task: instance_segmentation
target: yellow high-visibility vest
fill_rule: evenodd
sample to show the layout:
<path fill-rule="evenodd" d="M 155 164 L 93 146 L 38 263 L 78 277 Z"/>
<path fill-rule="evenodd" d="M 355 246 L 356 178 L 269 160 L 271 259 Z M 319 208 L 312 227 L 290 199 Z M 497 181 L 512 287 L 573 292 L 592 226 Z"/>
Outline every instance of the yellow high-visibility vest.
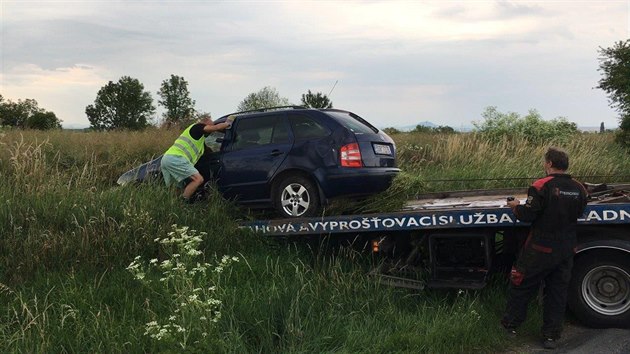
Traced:
<path fill-rule="evenodd" d="M 199 123 L 194 123 L 187 127 L 175 141 L 173 145 L 165 152 L 165 155 L 171 155 L 182 156 L 186 158 L 194 165 L 199 159 L 203 154 L 205 146 L 205 137 L 202 135 L 200 139 L 194 139 L 190 134 L 190 130 L 194 125 Z"/>

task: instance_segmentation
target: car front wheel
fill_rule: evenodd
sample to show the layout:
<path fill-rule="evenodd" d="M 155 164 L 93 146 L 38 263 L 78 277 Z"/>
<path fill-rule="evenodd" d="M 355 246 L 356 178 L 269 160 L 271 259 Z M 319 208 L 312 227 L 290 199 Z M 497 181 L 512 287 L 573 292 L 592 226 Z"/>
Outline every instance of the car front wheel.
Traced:
<path fill-rule="evenodd" d="M 317 187 L 311 180 L 301 175 L 289 175 L 281 180 L 276 186 L 273 193 L 274 205 L 282 217 L 292 218 L 310 216 L 316 215 L 319 211 L 320 202 L 319 201 L 319 195 Z"/>

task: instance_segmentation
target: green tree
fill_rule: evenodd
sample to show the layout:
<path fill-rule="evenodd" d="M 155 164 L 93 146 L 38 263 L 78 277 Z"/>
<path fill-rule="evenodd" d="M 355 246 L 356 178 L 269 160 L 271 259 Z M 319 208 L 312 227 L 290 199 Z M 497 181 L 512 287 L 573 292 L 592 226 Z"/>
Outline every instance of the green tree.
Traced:
<path fill-rule="evenodd" d="M 0 102 L 0 125 L 5 126 L 15 127 L 19 127 L 23 121 L 27 118 L 25 114 L 18 104 L 10 100 L 4 101 Z"/>
<path fill-rule="evenodd" d="M 0 106 L 0 124 L 13 127 L 21 128 L 25 128 L 25 125 L 28 118 L 34 114 L 41 111 L 36 100 L 32 99 L 25 99 L 23 100 L 18 100 L 18 102 L 14 102 L 10 100 L 3 101 Z"/>
<path fill-rule="evenodd" d="M 190 98 L 190 94 L 188 88 L 188 82 L 182 77 L 171 74 L 170 79 L 164 80 L 158 93 L 161 99 L 157 102 L 167 110 L 163 115 L 164 121 L 168 124 L 186 124 L 193 120 L 196 113 L 194 106 L 195 106 L 195 101 Z"/>
<path fill-rule="evenodd" d="M 18 100 L 18 102 L 14 102 L 10 100 L 5 100 L 0 94 L 0 125 L 21 128 L 41 129 L 43 130 L 48 129 L 61 128 L 61 122 L 53 112 L 48 112 L 38 106 L 37 100 L 31 99 Z"/>
<path fill-rule="evenodd" d="M 88 105 L 85 111 L 92 128 L 98 130 L 126 129 L 137 130 L 143 129 L 148 126 L 152 116 L 155 112 L 155 108 L 153 105 L 153 100 L 149 92 L 144 91 L 144 86 L 136 79 L 126 76 L 122 76 L 117 83 L 111 81 L 100 89 L 93 105 Z"/>
<path fill-rule="evenodd" d="M 61 129 L 61 121 L 56 117 L 55 113 L 48 111 L 43 110 L 28 117 L 25 123 L 25 127 L 31 129 L 45 130 L 56 129 Z"/>
<path fill-rule="evenodd" d="M 251 93 L 238 105 L 237 110 L 240 111 L 256 110 L 258 109 L 282 106 L 290 105 L 289 100 L 286 98 L 281 97 L 276 89 L 268 86 L 266 86 L 257 92 Z"/>
<path fill-rule="evenodd" d="M 324 109 L 329 108 L 333 108 L 332 101 L 324 94 L 320 92 L 314 93 L 313 94 L 309 89 L 307 94 L 302 94 L 301 101 L 305 107 L 314 108 Z"/>
<path fill-rule="evenodd" d="M 616 139 L 624 145 L 630 146 L 630 39 L 616 42 L 611 48 L 599 48 L 599 62 L 600 60 L 599 71 L 603 74 L 597 87 L 603 90 L 607 93 L 611 107 L 620 113 L 620 131 Z"/>

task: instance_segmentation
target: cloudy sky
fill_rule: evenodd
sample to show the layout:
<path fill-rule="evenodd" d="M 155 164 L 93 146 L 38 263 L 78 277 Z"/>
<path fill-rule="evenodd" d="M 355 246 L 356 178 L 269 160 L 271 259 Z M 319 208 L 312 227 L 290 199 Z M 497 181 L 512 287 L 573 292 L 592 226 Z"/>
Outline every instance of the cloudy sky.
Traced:
<path fill-rule="evenodd" d="M 601 90 L 595 88 L 600 77 L 597 49 L 630 38 L 630 1 L 595 0 L 589 1 L 172 1 L 59 1 L 0 0 L 1 40 L 0 94 L 11 100 L 34 98 L 42 108 L 55 112 L 65 127 L 87 127 L 86 106 L 93 103 L 99 88 L 126 75 L 138 79 L 152 95 L 157 105 L 157 92 L 162 81 L 174 74 L 186 78 L 197 109 L 218 116 L 233 112 L 246 95 L 269 85 L 277 89 L 280 95 L 297 104 L 307 90 L 329 93 L 336 108 L 351 110 L 380 127 L 413 125 L 424 120 L 459 128 L 480 120 L 485 107 L 497 106 L 499 111 L 526 114 L 529 109 L 537 109 L 546 120 L 562 116 L 583 126 L 618 126 L 618 119 Z"/>

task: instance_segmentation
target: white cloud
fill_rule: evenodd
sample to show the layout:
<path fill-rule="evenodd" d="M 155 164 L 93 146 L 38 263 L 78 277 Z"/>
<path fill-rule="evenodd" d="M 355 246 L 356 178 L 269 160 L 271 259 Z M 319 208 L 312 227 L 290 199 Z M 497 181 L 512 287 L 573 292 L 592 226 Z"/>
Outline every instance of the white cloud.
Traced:
<path fill-rule="evenodd" d="M 14 67 L 10 72 L 0 74 L 0 82 L 2 82 L 2 92 L 5 98 L 15 101 L 20 99 L 31 98 L 38 101 L 39 107 L 56 113 L 59 119 L 63 120 L 65 125 L 87 125 L 87 120 L 84 113 L 85 107 L 93 102 L 97 92 L 107 81 L 107 70 L 79 64 L 72 67 L 58 68 L 51 70 L 47 70 L 33 64 L 26 64 Z"/>
<path fill-rule="evenodd" d="M 184 76 L 200 109 L 219 114 L 231 112 L 246 95 L 265 86 L 275 86 L 282 95 L 297 103 L 301 95 L 309 89 L 328 93 L 335 81 L 340 81 L 332 97 L 336 107 L 377 113 L 403 125 L 430 118 L 439 124 L 455 124 L 477 118 L 486 105 L 497 105 L 499 109 L 523 112 L 536 107 L 547 119 L 562 115 L 581 124 L 604 120 L 609 127 L 616 123 L 615 113 L 608 106 L 603 92 L 593 89 L 598 79 L 597 48 L 629 37 L 627 1 L 307 1 L 236 1 L 226 2 L 182 1 L 4 1 L 2 7 L 2 95 L 13 98 L 35 98 L 43 108 L 55 111 L 66 122 L 88 125 L 83 109 L 95 99 L 98 88 L 125 75 L 139 79 L 154 96 L 161 82 L 172 74 Z"/>

